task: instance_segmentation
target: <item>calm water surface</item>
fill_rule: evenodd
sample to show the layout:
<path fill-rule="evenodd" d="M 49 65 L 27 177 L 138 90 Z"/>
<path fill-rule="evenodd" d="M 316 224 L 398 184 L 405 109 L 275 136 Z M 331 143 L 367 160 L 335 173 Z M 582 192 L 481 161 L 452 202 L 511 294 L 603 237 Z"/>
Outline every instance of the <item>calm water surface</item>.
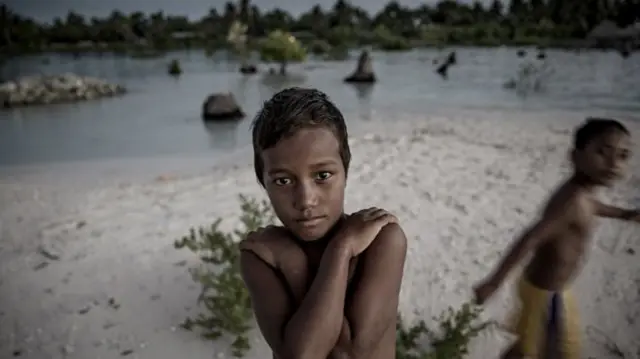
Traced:
<path fill-rule="evenodd" d="M 163 58 L 137 59 L 109 55 L 74 58 L 68 55 L 42 55 L 12 60 L 2 68 L 2 78 L 9 78 L 37 73 L 54 74 L 69 72 L 100 77 L 125 85 L 130 91 L 123 97 L 86 102 L 0 111 L 0 167 L 81 161 L 179 156 L 202 156 L 221 157 L 248 145 L 251 119 L 262 103 L 281 88 L 293 85 L 315 87 L 327 92 L 344 112 L 351 126 L 373 120 L 391 120 L 392 114 L 400 112 L 426 115 L 450 109 L 504 109 L 526 111 L 572 110 L 640 115 L 640 54 L 624 59 L 612 52 L 585 51 L 581 52 L 547 51 L 547 61 L 554 73 L 546 79 L 543 91 L 523 97 L 503 88 L 503 83 L 515 74 L 523 60 L 516 56 L 516 50 L 507 48 L 491 49 L 459 48 L 457 66 L 451 68 L 447 81 L 434 74 L 432 61 L 447 54 L 437 50 L 419 50 L 401 53 L 373 53 L 374 67 L 380 81 L 372 87 L 361 89 L 342 83 L 343 77 L 353 70 L 357 52 L 347 61 L 312 61 L 290 66 L 291 77 L 286 82 L 263 75 L 244 77 L 237 72 L 237 64 L 221 53 L 208 58 L 200 51 L 172 53 Z M 200 117 L 201 104 L 207 95 L 219 91 L 232 91 L 249 116 L 240 122 L 204 124 Z M 177 80 L 166 75 L 166 65 L 170 58 L 179 58 L 185 74 Z"/>

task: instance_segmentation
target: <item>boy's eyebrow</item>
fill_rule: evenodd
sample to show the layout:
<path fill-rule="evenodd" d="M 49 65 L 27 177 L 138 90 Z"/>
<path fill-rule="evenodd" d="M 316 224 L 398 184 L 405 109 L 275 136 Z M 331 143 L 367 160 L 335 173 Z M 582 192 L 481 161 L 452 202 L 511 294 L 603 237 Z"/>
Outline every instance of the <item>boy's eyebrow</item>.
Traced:
<path fill-rule="evenodd" d="M 338 165 L 339 163 L 339 162 L 333 159 L 325 159 L 312 164 L 311 165 L 310 167 L 315 168 L 323 167 L 327 166 Z"/>
<path fill-rule="evenodd" d="M 288 172 L 286 169 L 282 168 L 272 168 L 266 173 L 269 175 L 271 175 L 279 173 Z"/>
<path fill-rule="evenodd" d="M 309 167 L 315 169 L 324 167 L 329 166 L 335 166 L 340 164 L 339 162 L 333 159 L 324 159 L 317 162 L 311 164 Z M 285 168 L 281 167 L 275 167 L 270 169 L 267 173 L 269 175 L 286 172 L 291 172 Z"/>
<path fill-rule="evenodd" d="M 616 149 L 627 150 L 627 148 L 622 146 L 613 145 L 608 143 L 602 143 L 600 147 L 606 149 Z"/>

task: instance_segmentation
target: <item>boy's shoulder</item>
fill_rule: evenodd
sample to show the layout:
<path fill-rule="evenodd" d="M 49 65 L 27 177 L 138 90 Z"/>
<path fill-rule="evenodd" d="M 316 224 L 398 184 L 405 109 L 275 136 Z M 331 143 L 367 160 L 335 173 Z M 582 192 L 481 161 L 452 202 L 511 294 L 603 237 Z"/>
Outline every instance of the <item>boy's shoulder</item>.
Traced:
<path fill-rule="evenodd" d="M 583 191 L 569 183 L 566 183 L 555 190 L 547 201 L 544 212 L 544 216 L 560 216 L 563 218 L 569 218 L 578 213 L 590 203 L 590 197 Z"/>
<path fill-rule="evenodd" d="M 272 267 L 278 267 L 280 259 L 283 254 L 291 251 L 291 249 L 297 246 L 290 232 L 281 226 L 270 225 L 249 233 L 245 239 L 240 242 L 239 246 L 241 251 L 250 251 Z"/>

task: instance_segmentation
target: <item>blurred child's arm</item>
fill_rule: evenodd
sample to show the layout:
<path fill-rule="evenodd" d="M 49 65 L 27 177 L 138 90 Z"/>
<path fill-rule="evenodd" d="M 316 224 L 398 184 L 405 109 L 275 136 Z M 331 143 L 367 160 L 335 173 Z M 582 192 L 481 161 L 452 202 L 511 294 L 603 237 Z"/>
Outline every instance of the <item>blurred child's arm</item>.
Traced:
<path fill-rule="evenodd" d="M 528 229 L 511 247 L 487 282 L 497 289 L 503 282 L 514 267 L 522 261 L 530 252 L 543 243 L 556 237 L 560 234 L 567 223 L 571 221 L 575 210 L 572 206 L 567 205 L 549 207 L 540 220 Z"/>
<path fill-rule="evenodd" d="M 613 206 L 602 203 L 596 200 L 595 202 L 596 210 L 596 214 L 601 217 L 618 219 L 622 220 L 626 220 L 635 221 L 640 223 L 640 210 L 636 209 L 637 210 L 626 209 Z"/>

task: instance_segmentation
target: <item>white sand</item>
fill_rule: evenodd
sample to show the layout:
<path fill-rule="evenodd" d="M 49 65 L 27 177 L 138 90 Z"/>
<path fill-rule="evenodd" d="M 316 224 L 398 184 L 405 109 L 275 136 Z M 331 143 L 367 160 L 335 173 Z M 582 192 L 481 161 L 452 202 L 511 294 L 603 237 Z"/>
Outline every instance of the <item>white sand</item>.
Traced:
<path fill-rule="evenodd" d="M 237 197 L 240 192 L 264 199 L 249 163 L 235 168 L 225 165 L 198 176 L 177 176 L 159 181 L 150 176 L 136 183 L 102 184 L 99 189 L 85 190 L 69 182 L 48 183 L 34 171 L 9 177 L 5 171 L 0 183 L 1 219 L 0 264 L 0 358 L 10 358 L 17 349 L 23 358 L 119 358 L 124 350 L 134 350 L 130 358 L 209 358 L 225 355 L 227 348 L 224 342 L 208 343 L 195 334 L 176 328 L 194 308 L 198 290 L 180 262 L 198 263 L 189 250 L 176 251 L 171 244 L 191 226 L 210 224 L 217 217 L 227 218 L 226 227 L 235 226 L 239 211 Z M 451 305 L 457 306 L 470 298 L 472 285 L 490 271 L 509 242 L 533 217 L 550 190 L 567 173 L 566 154 L 570 141 L 570 130 L 582 117 L 570 115 L 566 121 L 551 123 L 549 119 L 506 114 L 481 118 L 424 118 L 419 129 L 400 120 L 385 126 L 373 123 L 353 139 L 354 160 L 348 187 L 348 210 L 377 204 L 398 214 L 410 242 L 400 307 L 408 320 L 429 319 Z M 640 358 L 640 244 L 640 225 L 602 220 L 587 266 L 575 286 L 581 308 L 587 358 L 617 358 L 606 347 L 614 343 L 630 358 Z M 616 204 L 640 206 L 640 156 L 635 157 L 630 178 L 602 196 Z M 494 357 L 509 342 L 510 336 L 495 328 L 476 340 L 469 358 L 486 359 Z M 511 303 L 512 286 L 506 285 L 485 310 L 486 318 L 502 322 Z M 250 358 L 269 358 L 258 334 Z M 59 260 L 48 260 L 37 251 L 40 245 L 60 255 Z M 108 306 L 109 297 L 121 305 L 117 311 Z M 640 137 L 640 125 L 628 123 L 631 130 Z"/>

